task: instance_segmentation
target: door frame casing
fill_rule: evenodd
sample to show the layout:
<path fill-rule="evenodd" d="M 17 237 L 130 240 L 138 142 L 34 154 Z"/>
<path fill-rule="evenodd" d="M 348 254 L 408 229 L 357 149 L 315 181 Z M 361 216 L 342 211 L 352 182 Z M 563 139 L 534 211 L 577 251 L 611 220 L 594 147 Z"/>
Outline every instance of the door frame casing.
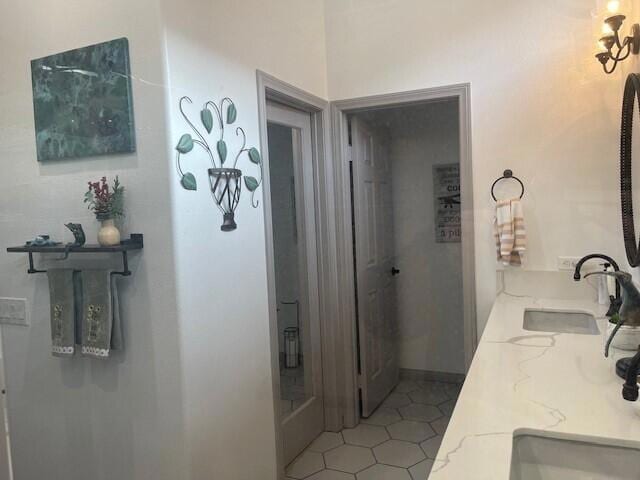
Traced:
<path fill-rule="evenodd" d="M 341 396 L 343 400 L 343 424 L 348 427 L 354 427 L 359 421 L 357 340 L 356 327 L 356 310 L 354 290 L 354 268 L 351 199 L 349 164 L 347 115 L 358 111 L 401 106 L 457 97 L 459 112 L 460 158 L 462 216 L 462 260 L 464 313 L 463 320 L 465 365 L 468 372 L 477 344 L 477 335 L 473 201 L 473 182 L 471 128 L 471 84 L 462 84 L 356 98 L 331 102 L 335 202 L 338 272 L 338 302 L 345 361 L 341 373 L 344 389 Z"/>
<path fill-rule="evenodd" d="M 310 114 L 311 119 L 316 219 L 316 234 L 321 344 L 325 430 L 339 431 L 343 425 L 341 407 L 336 400 L 343 390 L 338 374 L 342 356 L 338 339 L 339 329 L 336 246 L 335 223 L 332 215 L 335 210 L 329 129 L 330 119 L 328 102 L 257 69 L 258 103 L 258 113 L 261 149 L 263 161 L 263 203 L 267 265 L 269 322 L 271 354 L 271 364 L 278 478 L 284 478 L 284 466 L 280 420 L 279 337 L 277 320 L 273 239 L 270 191 L 267 119 L 267 101 L 273 101 Z"/>

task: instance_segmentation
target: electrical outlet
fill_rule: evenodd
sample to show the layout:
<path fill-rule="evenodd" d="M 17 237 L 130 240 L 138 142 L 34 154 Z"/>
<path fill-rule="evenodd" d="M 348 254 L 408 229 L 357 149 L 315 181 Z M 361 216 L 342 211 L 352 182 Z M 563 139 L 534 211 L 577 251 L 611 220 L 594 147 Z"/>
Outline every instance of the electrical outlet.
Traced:
<path fill-rule="evenodd" d="M 571 271 L 575 270 L 576 266 L 579 261 L 581 257 L 571 257 L 559 256 L 557 260 L 558 270 L 565 271 Z"/>
<path fill-rule="evenodd" d="M 24 326 L 28 325 L 26 313 L 26 299 L 10 298 L 0 298 L 0 324 L 24 325 Z"/>

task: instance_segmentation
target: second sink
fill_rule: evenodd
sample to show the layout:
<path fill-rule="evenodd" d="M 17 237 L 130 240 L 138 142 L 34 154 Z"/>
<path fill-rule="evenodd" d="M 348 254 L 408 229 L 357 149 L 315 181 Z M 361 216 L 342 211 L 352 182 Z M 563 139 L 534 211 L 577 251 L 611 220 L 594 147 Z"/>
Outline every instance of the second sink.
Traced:
<path fill-rule="evenodd" d="M 613 440 L 529 430 L 514 431 L 510 480 L 638 480 L 640 473 L 640 444 Z"/>
<path fill-rule="evenodd" d="M 526 310 L 524 314 L 523 329 L 530 331 L 537 331 L 559 333 L 565 333 L 587 335 L 596 335 L 600 334 L 597 324 L 593 315 L 581 312 L 554 311 L 548 310 Z"/>

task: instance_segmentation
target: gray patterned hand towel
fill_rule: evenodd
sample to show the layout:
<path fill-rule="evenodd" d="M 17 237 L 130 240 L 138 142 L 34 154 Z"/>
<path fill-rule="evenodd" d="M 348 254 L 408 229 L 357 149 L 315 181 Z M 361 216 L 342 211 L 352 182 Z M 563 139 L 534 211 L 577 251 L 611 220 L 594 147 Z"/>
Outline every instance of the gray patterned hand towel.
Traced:
<path fill-rule="evenodd" d="M 73 356 L 75 352 L 76 336 L 76 315 L 77 311 L 75 290 L 74 287 L 74 271 L 71 269 L 49 269 L 47 273 L 48 277 L 50 297 L 50 301 L 52 352 L 53 356 Z"/>
<path fill-rule="evenodd" d="M 119 311 L 119 306 L 116 279 L 111 274 L 111 270 L 88 270 L 82 272 L 82 288 L 83 296 L 82 319 L 82 351 L 84 355 L 100 358 L 105 358 L 109 357 L 111 349 L 122 350 L 122 336 Z"/>

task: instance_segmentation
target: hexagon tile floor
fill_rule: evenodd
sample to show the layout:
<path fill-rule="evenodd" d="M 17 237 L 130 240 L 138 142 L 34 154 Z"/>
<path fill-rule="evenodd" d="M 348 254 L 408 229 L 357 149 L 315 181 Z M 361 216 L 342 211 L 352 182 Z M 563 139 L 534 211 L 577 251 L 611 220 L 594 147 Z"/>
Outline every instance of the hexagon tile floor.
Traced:
<path fill-rule="evenodd" d="M 461 384 L 402 380 L 372 416 L 353 429 L 346 429 L 339 433 L 324 432 L 296 459 L 286 468 L 287 480 L 426 480 L 428 476 L 461 388 Z"/>

